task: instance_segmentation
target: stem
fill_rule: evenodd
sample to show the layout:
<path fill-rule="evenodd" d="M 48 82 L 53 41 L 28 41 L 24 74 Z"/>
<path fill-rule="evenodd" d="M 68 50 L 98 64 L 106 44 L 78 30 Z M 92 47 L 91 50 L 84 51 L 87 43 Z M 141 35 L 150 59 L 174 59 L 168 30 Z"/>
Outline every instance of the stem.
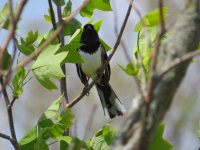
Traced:
<path fill-rule="evenodd" d="M 60 82 L 61 94 L 64 94 L 65 102 L 66 104 L 69 103 L 68 98 L 67 90 L 66 75 L 66 70 L 65 65 L 64 63 L 61 67 L 63 72 L 65 76 L 64 77 L 60 79 Z M 57 11 L 59 23 L 60 25 L 64 23 L 63 22 L 61 8 L 60 0 L 57 0 Z M 64 31 L 62 30 L 59 35 L 59 39 L 60 39 L 61 46 L 64 46 Z"/>
<path fill-rule="evenodd" d="M 9 124 L 10 131 L 13 143 L 13 147 L 14 146 L 16 150 L 19 150 L 19 146 L 17 140 L 15 130 L 13 118 L 12 107 L 10 104 L 9 98 L 8 95 L 6 88 L 3 88 L 3 92 L 2 90 L 4 98 L 7 109 L 7 112 Z M 3 87 L 5 87 L 4 84 L 4 82 L 2 78 L 0 80 L 2 88 Z"/>

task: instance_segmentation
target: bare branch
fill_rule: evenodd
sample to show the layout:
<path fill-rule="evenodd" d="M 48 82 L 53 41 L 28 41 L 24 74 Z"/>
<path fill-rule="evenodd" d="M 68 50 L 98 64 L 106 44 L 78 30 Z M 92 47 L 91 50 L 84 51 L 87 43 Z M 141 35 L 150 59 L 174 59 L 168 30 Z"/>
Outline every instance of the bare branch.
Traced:
<path fill-rule="evenodd" d="M 7 52 L 7 48 L 11 40 L 14 36 L 17 25 L 18 22 L 22 12 L 27 1 L 28 0 L 21 0 L 19 4 L 19 6 L 15 17 L 13 14 L 12 6 L 10 6 L 11 12 L 12 10 L 11 17 L 13 20 L 9 27 L 9 32 L 7 37 L 3 43 L 3 44 L 0 50 L 0 70 L 2 67 L 3 60 L 6 50 Z M 13 3 L 10 0 L 11 4 Z"/>
<path fill-rule="evenodd" d="M 125 57 L 127 61 L 127 62 L 132 64 L 132 66 L 134 66 L 133 62 L 130 56 L 127 48 L 124 41 L 123 40 L 122 38 L 121 41 L 121 46 L 125 55 Z M 120 36 L 118 34 L 118 24 L 117 26 L 118 21 L 117 10 L 115 5 L 115 1 L 114 0 L 113 7 L 116 9 L 114 9 L 115 11 L 113 12 L 114 16 L 113 18 L 114 22 L 114 29 L 116 37 Z M 142 95 L 144 95 L 142 89 L 142 87 L 141 87 L 139 79 L 137 77 L 133 76 L 134 81 L 136 84 L 138 92 Z"/>
<path fill-rule="evenodd" d="M 2 133 L 0 133 L 0 137 L 6 139 L 10 141 L 12 141 L 12 139 L 10 138 L 11 137 Z"/>
<path fill-rule="evenodd" d="M 16 150 L 17 149 L 16 145 L 16 141 L 12 141 L 14 140 L 9 136 L 5 134 L 1 133 L 0 132 L 0 137 L 4 139 L 9 140 L 13 146 L 13 148 L 14 146 Z"/>
<path fill-rule="evenodd" d="M 64 63 L 61 67 L 63 72 L 65 76 L 64 77 L 60 79 L 60 82 L 61 94 L 64 94 L 65 102 L 66 104 L 69 103 L 68 98 L 67 89 L 66 74 L 66 70 L 65 65 Z M 60 25 L 63 24 L 62 14 L 61 9 L 61 3 L 60 5 L 61 1 L 59 0 L 57 0 L 57 10 L 59 23 Z M 59 35 L 59 37 L 61 44 L 61 46 L 64 46 L 65 42 L 64 44 L 64 31 L 63 29 Z"/>
<path fill-rule="evenodd" d="M 3 88 L 3 94 L 5 102 L 7 108 L 7 112 L 9 124 L 11 135 L 13 143 L 13 147 L 14 146 L 16 150 L 19 150 L 19 146 L 17 140 L 15 131 L 14 122 L 13 118 L 12 107 L 10 107 L 10 103 L 9 98 L 7 92 L 5 88 Z M 4 85 L 4 82 L 2 78 L 1 77 L 0 82 L 2 87 L 6 87 Z"/>
<path fill-rule="evenodd" d="M 57 26 L 56 25 L 55 14 L 53 8 L 52 1 L 50 0 L 48 0 L 49 8 L 50 10 L 51 22 L 54 30 L 56 30 Z M 57 37 L 59 38 L 59 36 Z M 60 41 L 61 40 L 59 40 L 59 41 Z"/>
<path fill-rule="evenodd" d="M 153 93 L 154 85 L 155 84 L 154 77 L 156 71 L 157 61 L 159 55 L 161 43 L 161 39 L 162 37 L 165 33 L 166 32 L 165 25 L 164 17 L 163 12 L 163 0 L 159 0 L 159 4 L 160 18 L 161 23 L 160 24 L 160 30 L 158 35 L 157 42 L 154 54 L 153 55 L 151 69 L 151 74 L 148 85 L 148 90 L 146 102 L 149 103 L 150 103 L 151 98 Z"/>
<path fill-rule="evenodd" d="M 172 63 L 167 66 L 167 68 L 163 69 L 160 74 L 159 76 L 162 77 L 168 72 L 177 67 L 188 61 L 189 61 L 193 58 L 200 55 L 200 50 L 196 50 L 191 52 L 190 52 L 186 54 L 179 58 L 176 58 L 175 61 L 174 59 Z"/>

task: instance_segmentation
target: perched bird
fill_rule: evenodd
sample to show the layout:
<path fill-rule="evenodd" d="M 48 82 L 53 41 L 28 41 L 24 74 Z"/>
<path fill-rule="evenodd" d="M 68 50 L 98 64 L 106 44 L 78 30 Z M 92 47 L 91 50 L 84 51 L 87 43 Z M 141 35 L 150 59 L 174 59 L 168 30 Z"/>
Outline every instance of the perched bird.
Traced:
<path fill-rule="evenodd" d="M 96 77 L 98 70 L 107 59 L 108 61 L 108 57 L 105 50 L 103 45 L 101 43 L 97 32 L 92 24 L 86 24 L 84 27 L 81 37 L 81 41 L 80 41 L 82 45 L 79 50 L 80 55 L 81 55 L 84 60 L 84 63 L 76 65 L 78 75 L 80 79 L 84 85 L 87 85 L 90 78 L 93 79 Z M 121 116 L 126 111 L 124 107 L 113 90 L 109 83 L 110 77 L 110 65 L 108 64 L 102 76 L 97 82 L 95 85 L 99 95 L 104 112 L 105 116 L 108 118 L 113 118 L 117 116 Z"/>

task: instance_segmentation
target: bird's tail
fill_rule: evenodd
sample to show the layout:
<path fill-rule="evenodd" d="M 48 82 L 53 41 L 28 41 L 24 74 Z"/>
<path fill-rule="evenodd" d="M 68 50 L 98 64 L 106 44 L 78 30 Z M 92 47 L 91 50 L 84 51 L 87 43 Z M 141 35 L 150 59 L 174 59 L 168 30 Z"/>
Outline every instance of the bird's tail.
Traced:
<path fill-rule="evenodd" d="M 106 118 L 113 118 L 117 116 L 122 116 L 126 111 L 126 110 L 120 101 L 110 85 L 111 84 L 106 85 L 98 84 L 96 84 L 96 86 L 101 102 Z"/>

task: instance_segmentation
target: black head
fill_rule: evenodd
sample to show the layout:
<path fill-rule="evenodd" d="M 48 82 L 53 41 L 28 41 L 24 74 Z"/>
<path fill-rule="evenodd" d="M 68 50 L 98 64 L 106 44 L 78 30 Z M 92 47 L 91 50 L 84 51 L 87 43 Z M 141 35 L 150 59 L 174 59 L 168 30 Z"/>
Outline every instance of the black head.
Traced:
<path fill-rule="evenodd" d="M 86 24 L 84 27 L 81 37 L 81 43 L 83 44 L 80 49 L 83 51 L 87 52 L 88 53 L 92 53 L 96 51 L 100 45 L 99 37 L 97 31 L 95 30 L 93 25 L 91 24 Z"/>

